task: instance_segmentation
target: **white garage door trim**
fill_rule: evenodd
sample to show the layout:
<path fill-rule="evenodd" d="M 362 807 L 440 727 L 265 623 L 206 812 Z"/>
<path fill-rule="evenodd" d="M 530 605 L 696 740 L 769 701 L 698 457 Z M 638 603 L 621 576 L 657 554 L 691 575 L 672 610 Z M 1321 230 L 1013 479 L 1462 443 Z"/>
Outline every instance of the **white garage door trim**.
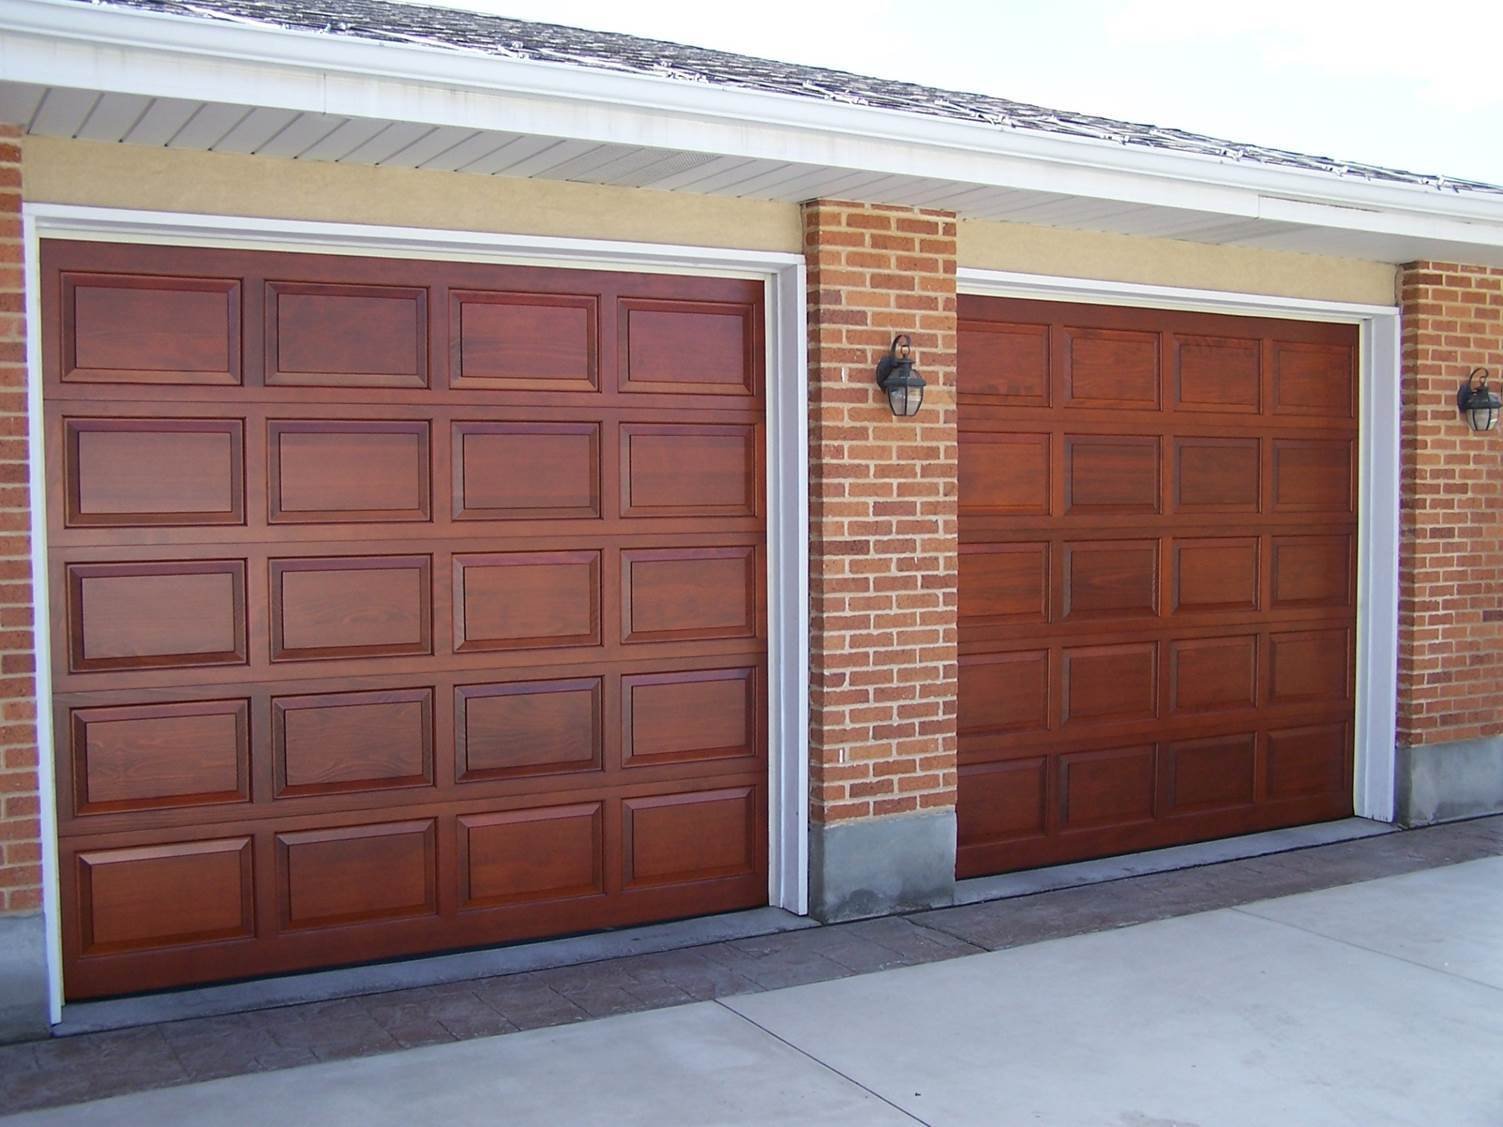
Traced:
<path fill-rule="evenodd" d="M 1354 812 L 1359 816 L 1391 823 L 1394 817 L 1398 631 L 1398 566 L 1400 455 L 1400 310 L 1394 307 L 963 268 L 957 271 L 959 291 L 977 295 L 1131 306 L 1356 324 L 1359 329 L 1359 468 L 1357 650 Z"/>
<path fill-rule="evenodd" d="M 762 280 L 766 288 L 766 426 L 769 666 L 769 904 L 801 915 L 807 913 L 809 616 L 808 611 L 807 368 L 804 258 L 792 253 L 229 216 L 141 211 L 30 203 L 22 206 L 26 255 L 28 393 L 39 780 L 42 802 L 43 874 L 52 1022 L 62 1020 L 61 915 L 52 743 L 49 608 L 46 563 L 46 507 L 42 412 L 40 240 L 58 238 L 472 261 L 641 272 L 747 277 Z"/>

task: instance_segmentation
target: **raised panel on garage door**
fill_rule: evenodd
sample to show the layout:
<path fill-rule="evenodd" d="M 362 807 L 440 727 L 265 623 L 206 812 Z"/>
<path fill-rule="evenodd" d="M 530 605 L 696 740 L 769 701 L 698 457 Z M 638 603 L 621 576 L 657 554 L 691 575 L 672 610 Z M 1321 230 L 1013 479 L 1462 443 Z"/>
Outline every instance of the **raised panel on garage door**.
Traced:
<path fill-rule="evenodd" d="M 71 745 L 74 813 L 83 815 L 176 806 L 250 801 L 249 701 L 238 699 L 190 703 L 170 702 L 114 707 L 72 709 L 66 734 Z"/>
<path fill-rule="evenodd" d="M 245 663 L 247 658 L 245 565 L 239 560 L 99 564 L 83 563 L 67 565 L 68 648 L 71 669 L 79 673 Z"/>
<path fill-rule="evenodd" d="M 768 754 L 764 285 L 760 280 L 46 240 L 43 357 L 53 635 L 51 643 L 65 982 L 70 1000 L 390 959 L 756 907 L 767 902 Z"/>
<path fill-rule="evenodd" d="M 959 690 L 958 874 L 973 876 L 1341 817 L 1350 813 L 1356 570 L 1355 482 L 1356 423 L 1351 410 L 1356 331 L 1345 326 L 1157 310 L 962 296 L 959 307 Z"/>
<path fill-rule="evenodd" d="M 429 425 L 424 421 L 279 420 L 268 423 L 269 520 L 273 523 L 320 523 L 428 520 L 430 507 L 430 480 Z"/>
<path fill-rule="evenodd" d="M 600 516 L 600 425 L 594 422 L 466 421 L 453 424 L 453 517 L 466 520 L 587 519 Z"/>
<path fill-rule="evenodd" d="M 237 279 L 209 277 L 169 277 L 135 274 L 62 271 L 60 318 L 62 354 L 58 359 L 57 376 L 63 381 L 81 383 L 168 384 L 237 384 L 241 382 L 241 287 Z"/>
<path fill-rule="evenodd" d="M 250 838 L 219 839 L 133 848 L 88 850 L 76 854 L 74 874 L 79 945 L 84 954 L 98 954 L 132 948 L 172 946 L 210 941 L 249 938 L 255 927 L 251 892 L 252 864 Z"/>
<path fill-rule="evenodd" d="M 597 298 L 587 295 L 459 291 L 451 292 L 451 323 L 450 380 L 456 389 L 596 391 L 598 387 Z"/>
<path fill-rule="evenodd" d="M 242 524 L 244 520 L 243 424 L 240 420 L 75 418 L 65 420 L 66 523 L 71 527 L 105 526 Z"/>

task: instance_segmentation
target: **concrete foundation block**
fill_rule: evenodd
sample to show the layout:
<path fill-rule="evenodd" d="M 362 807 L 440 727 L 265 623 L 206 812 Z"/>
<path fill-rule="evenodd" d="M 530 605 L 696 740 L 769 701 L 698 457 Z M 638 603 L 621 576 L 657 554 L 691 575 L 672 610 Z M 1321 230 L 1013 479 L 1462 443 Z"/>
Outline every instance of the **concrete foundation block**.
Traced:
<path fill-rule="evenodd" d="M 956 823 L 952 810 L 810 826 L 810 914 L 826 923 L 950 905 L 953 901 L 955 886 Z"/>
<path fill-rule="evenodd" d="M 46 935 L 43 917 L 39 914 L 0 917 L 0 1044 L 48 1037 L 50 1032 L 49 988 L 46 958 Z"/>
<path fill-rule="evenodd" d="M 1408 826 L 1424 825 L 1503 812 L 1503 738 L 1494 738 L 1397 748 L 1397 821 Z"/>

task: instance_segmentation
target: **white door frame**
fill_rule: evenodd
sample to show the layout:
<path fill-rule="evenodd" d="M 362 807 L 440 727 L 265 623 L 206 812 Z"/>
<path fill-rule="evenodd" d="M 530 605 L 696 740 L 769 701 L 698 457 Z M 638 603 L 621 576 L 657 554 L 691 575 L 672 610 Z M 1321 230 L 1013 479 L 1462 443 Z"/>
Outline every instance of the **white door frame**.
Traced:
<path fill-rule="evenodd" d="M 47 930 L 52 1022 L 62 1020 L 61 926 L 51 702 L 50 626 L 46 557 L 46 483 L 42 405 L 40 241 L 49 238 L 472 261 L 638 272 L 734 276 L 762 280 L 766 294 L 766 421 L 769 695 L 769 903 L 800 915 L 807 913 L 809 630 L 808 593 L 808 476 L 805 260 L 793 253 L 354 224 L 27 203 L 22 206 L 26 265 L 28 390 L 39 790 L 42 797 L 43 897 Z"/>
<path fill-rule="evenodd" d="M 1398 572 L 1400 452 L 1400 310 L 1395 307 L 964 268 L 958 269 L 958 291 L 968 294 L 1232 314 L 1354 324 L 1359 327 L 1359 466 L 1354 811 L 1359 816 L 1392 823 L 1395 815 L 1395 758 L 1398 638 Z"/>

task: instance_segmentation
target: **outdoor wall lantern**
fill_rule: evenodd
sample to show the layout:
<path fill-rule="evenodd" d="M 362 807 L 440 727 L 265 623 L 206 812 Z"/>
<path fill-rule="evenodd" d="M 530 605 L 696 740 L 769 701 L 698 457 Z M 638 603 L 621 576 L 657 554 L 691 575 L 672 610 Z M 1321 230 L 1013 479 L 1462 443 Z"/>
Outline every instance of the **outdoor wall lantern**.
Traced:
<path fill-rule="evenodd" d="M 887 396 L 892 413 L 896 418 L 916 415 L 922 404 L 926 383 L 914 368 L 911 340 L 907 334 L 900 334 L 894 338 L 888 354 L 880 360 L 876 370 L 876 382 Z"/>
<path fill-rule="evenodd" d="M 1488 389 L 1489 372 L 1484 368 L 1478 367 L 1473 369 L 1458 390 L 1457 399 L 1458 409 L 1466 418 L 1471 430 L 1481 432 L 1494 430 L 1499 422 L 1500 409 L 1503 405 L 1498 395 Z"/>

